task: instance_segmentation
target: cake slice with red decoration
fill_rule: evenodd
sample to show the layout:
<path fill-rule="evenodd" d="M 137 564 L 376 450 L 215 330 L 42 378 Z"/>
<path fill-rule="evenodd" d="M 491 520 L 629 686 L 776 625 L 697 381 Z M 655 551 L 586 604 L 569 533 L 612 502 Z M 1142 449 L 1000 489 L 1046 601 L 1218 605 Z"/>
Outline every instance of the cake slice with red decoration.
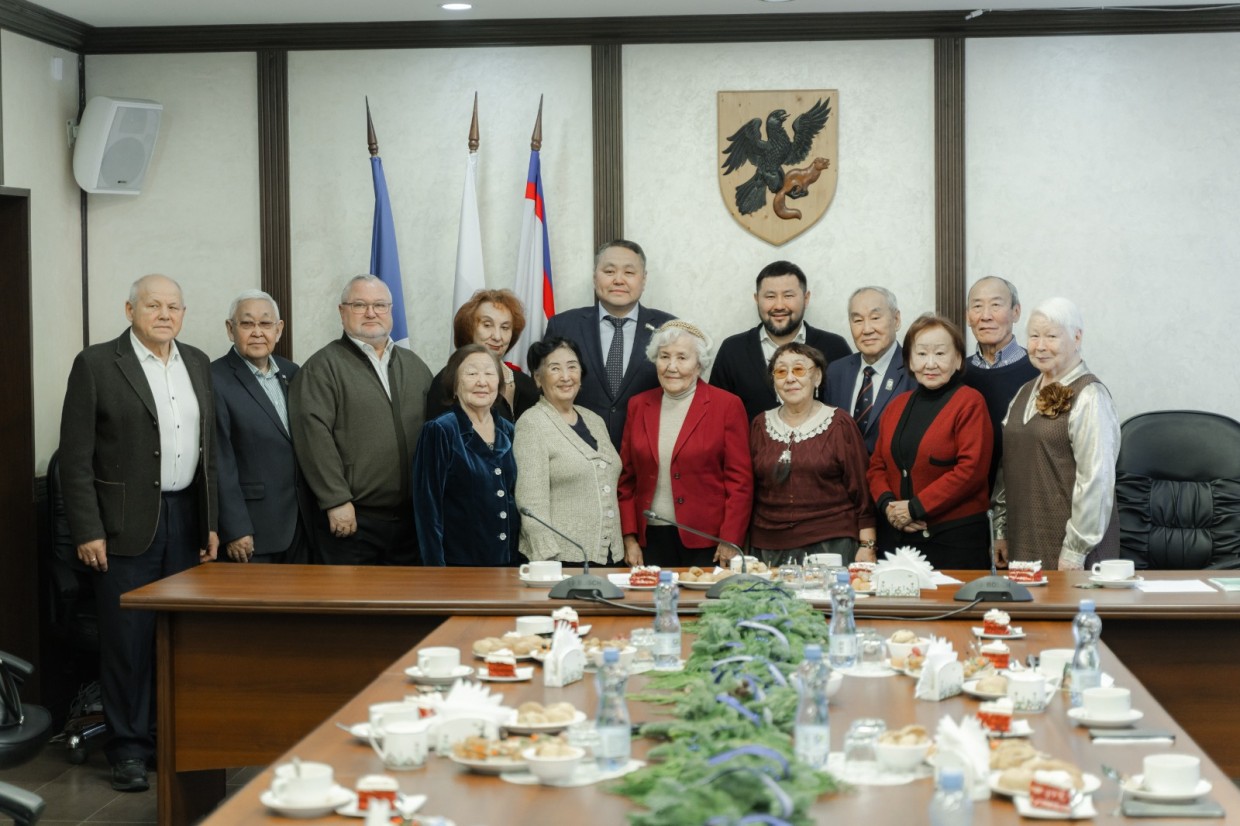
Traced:
<path fill-rule="evenodd" d="M 1074 789 L 1073 777 L 1066 771 L 1035 771 L 1029 788 L 1030 803 L 1033 808 L 1067 814 L 1071 812 Z"/>
<path fill-rule="evenodd" d="M 573 630 L 577 630 L 579 626 L 579 617 L 577 612 L 569 606 L 564 606 L 552 612 L 552 619 L 555 624 L 565 623 L 571 626 Z"/>
<path fill-rule="evenodd" d="M 1021 583 L 1037 583 L 1043 581 L 1042 566 L 1042 561 L 1011 561 L 1008 565 L 1007 577 L 1009 581 Z"/>
<path fill-rule="evenodd" d="M 983 621 L 983 633 L 989 635 L 1008 635 L 1010 632 L 1010 617 L 1008 613 L 997 609 L 991 609 L 984 614 Z"/>
<path fill-rule="evenodd" d="M 489 677 L 503 679 L 516 677 L 516 661 L 511 649 L 500 649 L 487 655 L 485 663 Z"/>
<path fill-rule="evenodd" d="M 1010 650 L 1007 645 L 999 641 L 995 641 L 981 647 L 980 652 L 983 657 L 990 661 L 994 668 L 1001 670 L 1008 669 L 1010 664 Z"/>
<path fill-rule="evenodd" d="M 981 703 L 976 715 L 979 721 L 985 728 L 993 732 L 1004 733 L 1009 732 L 1014 711 L 1014 704 L 1010 699 L 1002 698 Z"/>
<path fill-rule="evenodd" d="M 661 570 L 660 566 L 650 565 L 652 566 L 635 566 L 631 569 L 629 577 L 629 583 L 631 587 L 654 587 L 658 585 Z"/>

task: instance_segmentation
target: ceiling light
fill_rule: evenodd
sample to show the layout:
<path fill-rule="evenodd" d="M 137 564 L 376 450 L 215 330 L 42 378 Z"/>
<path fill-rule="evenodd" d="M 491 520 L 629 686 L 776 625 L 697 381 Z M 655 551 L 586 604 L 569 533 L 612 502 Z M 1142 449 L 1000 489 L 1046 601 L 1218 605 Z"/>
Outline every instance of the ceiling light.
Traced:
<path fill-rule="evenodd" d="M 448 11 L 463 11 L 470 10 L 473 6 L 469 3 L 457 2 L 441 3 L 441 8 Z"/>

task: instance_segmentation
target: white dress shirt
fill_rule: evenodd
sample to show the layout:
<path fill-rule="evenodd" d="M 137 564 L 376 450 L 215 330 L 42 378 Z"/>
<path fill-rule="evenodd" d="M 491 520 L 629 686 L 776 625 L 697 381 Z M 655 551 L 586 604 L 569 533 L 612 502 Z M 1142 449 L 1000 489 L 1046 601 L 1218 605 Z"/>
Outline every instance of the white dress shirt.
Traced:
<path fill-rule="evenodd" d="M 199 405 L 188 371 L 174 341 L 170 343 L 171 352 L 167 361 L 162 360 L 143 344 L 131 330 L 131 343 L 147 380 L 155 402 L 160 435 L 161 487 L 162 492 L 174 492 L 186 489 L 193 483 L 199 459 L 200 430 L 199 425 Z"/>
<path fill-rule="evenodd" d="M 873 379 L 873 400 L 877 400 L 878 395 L 886 374 L 895 354 L 896 344 L 895 342 L 872 364 L 867 364 L 863 355 L 861 364 L 856 376 L 852 393 L 849 399 L 849 406 L 846 411 L 851 415 L 864 382 L 865 377 L 864 372 L 866 366 L 872 367 L 875 372 Z"/>
<path fill-rule="evenodd" d="M 388 371 L 388 366 L 391 359 L 391 349 L 395 343 L 389 338 L 381 356 L 373 346 L 363 340 L 349 336 L 350 340 L 366 355 L 377 372 L 383 388 L 389 399 L 391 399 Z"/>
<path fill-rule="evenodd" d="M 770 360 L 779 346 L 772 339 L 769 332 L 763 324 L 759 328 L 760 342 L 764 357 L 764 362 L 769 364 Z M 805 324 L 802 322 L 796 334 L 792 340 L 802 344 L 806 342 L 806 333 Z"/>

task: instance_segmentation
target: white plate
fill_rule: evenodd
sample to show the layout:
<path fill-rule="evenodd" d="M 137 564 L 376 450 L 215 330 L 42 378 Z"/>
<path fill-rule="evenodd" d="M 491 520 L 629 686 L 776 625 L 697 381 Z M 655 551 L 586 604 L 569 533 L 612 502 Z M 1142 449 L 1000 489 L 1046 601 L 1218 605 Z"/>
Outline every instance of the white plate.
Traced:
<path fill-rule="evenodd" d="M 459 757 L 454 754 L 448 754 L 449 759 L 475 773 L 487 775 L 496 775 L 506 772 L 512 772 L 523 771 L 526 767 L 525 760 L 500 760 L 496 759 L 478 760 Z"/>
<path fill-rule="evenodd" d="M 992 792 L 998 795 L 1006 797 L 1013 797 L 1021 794 L 1004 788 L 998 785 L 998 780 L 1002 773 L 999 769 L 990 773 L 988 777 L 988 784 Z M 1101 780 L 1098 776 L 1087 773 L 1082 774 L 1083 787 L 1082 792 L 1088 795 L 1098 790 L 1101 786 Z"/>
<path fill-rule="evenodd" d="M 467 678 L 474 673 L 474 668 L 464 665 L 458 665 L 448 676 L 432 676 L 426 675 L 416 666 L 412 666 L 406 669 L 404 673 L 415 683 L 427 685 L 450 685 L 459 679 Z"/>
<path fill-rule="evenodd" d="M 1011 582 L 1028 587 L 1038 587 L 1047 585 L 1050 579 L 1044 575 L 1043 575 L 1042 579 L 1037 581 L 1028 582 L 1012 580 L 1005 576 L 1004 578 Z"/>
<path fill-rule="evenodd" d="M 678 584 L 682 587 L 689 590 L 699 590 L 703 591 L 708 590 L 716 584 L 716 582 L 703 582 L 678 580 Z M 726 578 L 719 581 L 726 582 Z"/>
<path fill-rule="evenodd" d="M 1194 800 L 1210 792 L 1212 788 L 1212 784 L 1204 778 L 1200 779 L 1195 789 L 1189 793 L 1156 792 L 1142 788 L 1143 782 L 1143 775 L 1138 774 L 1131 777 L 1123 786 L 1123 793 L 1134 798 L 1160 802 L 1173 802 Z"/>
<path fill-rule="evenodd" d="M 1096 717 L 1089 714 L 1082 706 L 1081 708 L 1070 708 L 1067 713 L 1069 717 L 1079 725 L 1096 728 L 1120 728 L 1127 727 L 1143 718 L 1144 714 L 1140 710 L 1130 709 L 1125 715 L 1112 717 Z"/>
<path fill-rule="evenodd" d="M 1092 819 L 1098 815 L 1092 801 L 1092 797 L 1088 795 L 1083 796 L 1070 813 L 1065 813 L 1042 809 L 1038 809 L 1033 807 L 1028 796 L 1022 795 L 1017 795 L 1012 798 L 1019 813 L 1024 817 L 1032 819 L 1063 820 Z"/>
<path fill-rule="evenodd" d="M 993 700 L 1005 697 L 1007 696 L 1006 692 L 1002 693 L 981 692 L 976 689 L 980 679 L 971 679 L 963 682 L 962 687 L 962 691 L 966 694 L 972 697 L 983 700 Z"/>
<path fill-rule="evenodd" d="M 489 682 L 519 682 L 531 680 L 534 673 L 534 667 L 530 666 L 524 667 L 516 667 L 515 672 L 516 676 L 512 677 L 493 677 L 488 674 L 485 666 L 478 669 L 476 679 Z"/>
<path fill-rule="evenodd" d="M 353 792 L 336 784 L 330 791 L 328 797 L 324 802 L 309 804 L 292 804 L 280 802 L 273 792 L 269 788 L 260 795 L 260 803 L 285 817 L 299 819 L 319 818 L 330 814 L 339 807 L 355 799 Z"/>
<path fill-rule="evenodd" d="M 567 574 L 562 574 L 559 579 L 537 580 L 519 576 L 520 581 L 527 587 L 532 588 L 550 588 L 562 581 L 571 577 Z"/>
<path fill-rule="evenodd" d="M 1106 579 L 1098 576 L 1090 575 L 1090 582 L 1105 588 L 1119 589 L 1132 588 L 1145 579 L 1141 576 L 1135 576 L 1131 578 L 1118 580 L 1112 579 Z"/>
<path fill-rule="evenodd" d="M 396 808 L 396 812 L 410 816 L 419 810 L 425 803 L 428 798 L 424 795 L 404 795 Z M 358 809 L 356 794 L 347 804 L 336 809 L 334 813 L 348 817 L 365 818 L 369 812 Z"/>
<path fill-rule="evenodd" d="M 518 655 L 514 654 L 513 656 L 516 661 L 529 661 L 537 659 L 532 652 L 531 654 Z M 474 655 L 475 659 L 480 660 L 485 660 L 488 655 L 486 654 L 479 654 L 475 652 Z M 480 674 L 484 669 L 484 667 L 480 667 L 476 669 Z"/>
<path fill-rule="evenodd" d="M 368 742 L 370 735 L 370 726 L 369 722 L 363 722 L 350 726 L 349 732 L 353 737 L 363 742 Z"/>
<path fill-rule="evenodd" d="M 1013 719 L 1007 732 L 986 731 L 988 738 L 993 739 L 1005 739 L 1026 738 L 1032 736 L 1034 730 L 1027 719 Z"/>
<path fill-rule="evenodd" d="M 982 639 L 1000 640 L 1009 639 L 1023 639 L 1026 635 L 1022 627 L 1014 626 L 1009 626 L 1009 634 L 988 634 L 984 632 L 984 627 L 975 625 L 972 629 L 973 634 Z"/>
<path fill-rule="evenodd" d="M 501 727 L 511 734 L 523 734 L 552 733 L 563 730 L 572 725 L 585 721 L 587 718 L 585 713 L 578 710 L 571 720 L 563 722 L 536 724 L 520 724 L 515 722 L 506 724 Z"/>
<path fill-rule="evenodd" d="M 652 591 L 658 586 L 634 586 L 629 584 L 629 574 L 608 574 L 608 580 L 619 587 L 626 589 L 638 591 Z M 672 578 L 673 584 L 679 584 L 679 579 L 678 572 L 672 571 Z"/>

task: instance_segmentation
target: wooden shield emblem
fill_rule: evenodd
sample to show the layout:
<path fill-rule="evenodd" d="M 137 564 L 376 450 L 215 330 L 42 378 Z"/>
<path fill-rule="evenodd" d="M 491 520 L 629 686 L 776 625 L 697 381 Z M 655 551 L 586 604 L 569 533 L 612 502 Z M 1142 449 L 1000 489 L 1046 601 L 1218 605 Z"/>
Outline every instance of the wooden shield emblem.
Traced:
<path fill-rule="evenodd" d="M 796 91 L 718 92 L 718 177 L 723 199 L 732 216 L 749 232 L 775 246 L 781 245 L 807 230 L 823 216 L 834 197 L 838 175 L 838 90 Z"/>

